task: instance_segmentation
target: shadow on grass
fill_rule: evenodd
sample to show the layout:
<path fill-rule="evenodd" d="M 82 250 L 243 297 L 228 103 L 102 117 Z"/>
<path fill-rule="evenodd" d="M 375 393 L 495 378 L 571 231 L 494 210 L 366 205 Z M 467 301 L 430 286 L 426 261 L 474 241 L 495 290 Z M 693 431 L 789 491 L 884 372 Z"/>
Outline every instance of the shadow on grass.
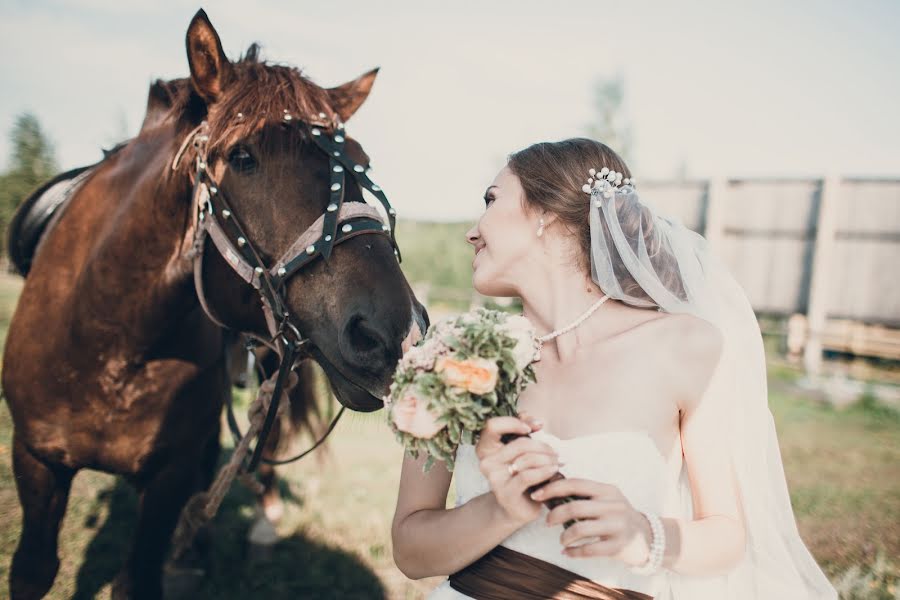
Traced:
<path fill-rule="evenodd" d="M 118 477 L 114 485 L 100 492 L 92 511 L 85 520 L 84 527 L 93 528 L 98 527 L 99 514 L 104 504 L 109 508 L 107 517 L 85 550 L 85 557 L 76 579 L 76 589 L 72 600 L 86 600 L 95 598 L 104 585 L 111 582 L 121 567 L 130 549 L 130 541 L 137 514 L 137 496 L 133 489 Z"/>
<path fill-rule="evenodd" d="M 247 490 L 237 482 L 224 500 L 213 526 L 209 571 L 200 588 L 191 598 L 241 599 L 250 597 L 340 599 L 347 598 L 384 599 L 388 595 L 376 574 L 356 556 L 298 533 L 282 539 L 271 550 L 265 559 L 250 559 L 245 538 L 254 518 L 255 500 Z M 115 484 L 98 495 L 98 506 L 85 523 L 85 527 L 96 527 L 100 508 L 105 504 L 108 508 L 108 515 L 87 548 L 84 561 L 77 577 L 77 589 L 73 597 L 79 600 L 95 598 L 103 587 L 114 579 L 129 553 L 132 532 L 137 515 L 137 495 L 126 481 L 117 479 Z M 227 460 L 227 453 L 223 453 L 223 460 Z"/>

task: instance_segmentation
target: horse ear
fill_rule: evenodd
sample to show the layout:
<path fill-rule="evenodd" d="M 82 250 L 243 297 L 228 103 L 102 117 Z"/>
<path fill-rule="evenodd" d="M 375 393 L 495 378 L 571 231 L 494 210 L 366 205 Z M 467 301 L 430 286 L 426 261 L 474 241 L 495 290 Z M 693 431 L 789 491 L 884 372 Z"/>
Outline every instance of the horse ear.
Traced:
<path fill-rule="evenodd" d="M 342 121 L 348 121 L 350 118 L 359 108 L 367 98 L 380 68 L 376 68 L 366 73 L 354 80 L 341 85 L 337 87 L 326 90 L 330 96 L 332 107 L 340 117 Z"/>
<path fill-rule="evenodd" d="M 204 10 L 200 8 L 193 18 L 189 26 L 186 36 L 186 46 L 191 75 L 191 83 L 198 94 L 208 103 L 216 102 L 232 78 L 232 65 L 225 55 L 222 46 L 219 36 L 209 20 Z"/>
<path fill-rule="evenodd" d="M 170 87 L 170 83 L 157 79 L 150 87 L 148 94 L 147 106 L 144 119 L 141 128 L 142 131 L 156 126 L 163 121 L 174 102 L 174 93 Z"/>

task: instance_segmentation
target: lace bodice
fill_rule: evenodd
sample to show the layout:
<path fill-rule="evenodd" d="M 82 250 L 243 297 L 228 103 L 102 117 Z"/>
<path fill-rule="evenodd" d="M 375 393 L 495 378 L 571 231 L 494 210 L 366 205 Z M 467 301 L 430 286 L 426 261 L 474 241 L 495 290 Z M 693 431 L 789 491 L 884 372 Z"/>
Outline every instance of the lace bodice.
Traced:
<path fill-rule="evenodd" d="M 561 439 L 539 430 L 531 436 L 553 447 L 564 464 L 560 471 L 567 477 L 589 479 L 617 486 L 637 510 L 653 512 L 662 516 L 675 516 L 680 513 L 679 480 L 682 464 L 680 452 L 669 461 L 663 456 L 650 436 L 640 432 L 606 432 L 569 439 Z M 664 571 L 652 576 L 635 575 L 622 562 L 603 558 L 573 558 L 561 554 L 560 536 L 563 530 L 561 525 L 550 527 L 543 522 L 548 510 L 544 508 L 540 517 L 510 535 L 501 545 L 557 565 L 612 588 L 623 588 L 648 594 L 659 600 L 663 600 L 669 596 Z M 481 475 L 473 446 L 464 444 L 458 448 L 454 474 L 458 506 L 477 496 L 490 491 L 489 482 Z M 453 590 L 445 580 L 430 596 L 428 600 L 456 600 L 468 597 Z"/>

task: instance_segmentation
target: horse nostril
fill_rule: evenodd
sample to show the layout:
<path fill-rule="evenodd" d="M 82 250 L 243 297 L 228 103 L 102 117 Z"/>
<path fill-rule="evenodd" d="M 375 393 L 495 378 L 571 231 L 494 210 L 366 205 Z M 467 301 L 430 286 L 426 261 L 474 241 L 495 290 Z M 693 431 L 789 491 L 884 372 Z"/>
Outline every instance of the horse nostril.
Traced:
<path fill-rule="evenodd" d="M 345 329 L 345 336 L 347 341 L 354 352 L 360 354 L 369 354 L 385 347 L 385 344 L 376 329 L 371 326 L 364 317 L 357 315 L 349 320 Z"/>

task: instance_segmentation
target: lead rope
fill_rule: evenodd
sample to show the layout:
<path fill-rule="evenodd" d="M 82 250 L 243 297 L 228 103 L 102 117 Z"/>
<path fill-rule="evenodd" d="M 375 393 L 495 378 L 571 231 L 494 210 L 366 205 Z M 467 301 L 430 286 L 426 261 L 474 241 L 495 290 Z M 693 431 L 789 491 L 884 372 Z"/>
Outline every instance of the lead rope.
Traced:
<path fill-rule="evenodd" d="M 225 496 L 236 478 L 240 477 L 244 483 L 253 489 L 253 482 L 249 482 L 242 476 L 251 474 L 261 460 L 278 465 L 298 460 L 319 447 L 333 430 L 344 411 L 343 406 L 334 418 L 326 431 L 312 447 L 291 459 L 280 461 L 262 459 L 262 453 L 268 430 L 280 408 L 287 399 L 287 381 L 292 372 L 293 361 L 298 348 L 290 346 L 283 357 L 279 370 L 260 385 L 256 398 L 248 409 L 249 427 L 237 444 L 227 464 L 220 469 L 209 490 L 194 494 L 183 509 L 174 533 L 172 558 L 176 561 L 183 557 L 192 544 L 197 532 L 214 518 Z M 250 452 L 250 444 L 256 436 L 260 436 L 248 466 L 244 468 L 246 458 Z"/>
<path fill-rule="evenodd" d="M 262 457 L 260 462 L 271 466 L 282 466 L 299 460 L 319 447 L 326 439 L 336 426 L 346 408 L 342 405 L 336 415 L 329 409 L 330 422 L 325 431 L 311 447 L 287 459 L 273 459 Z M 227 424 L 231 432 L 233 441 L 236 446 L 245 435 L 241 432 L 234 410 L 231 394 L 228 394 L 226 400 L 226 414 Z M 253 367 L 248 366 L 247 373 L 248 380 L 254 376 L 257 370 L 261 375 L 265 375 L 262 366 L 254 360 L 255 364 Z M 256 491 L 257 485 L 239 476 L 242 483 L 252 490 Z M 252 343 L 248 343 L 247 352 L 252 347 Z"/>
<path fill-rule="evenodd" d="M 189 500 L 182 511 L 172 539 L 173 548 L 172 557 L 175 562 L 181 559 L 190 547 L 197 532 L 214 518 L 225 496 L 244 465 L 245 458 L 250 450 L 250 443 L 262 429 L 265 417 L 272 402 L 275 385 L 271 377 L 261 384 L 256 398 L 249 408 L 249 428 L 236 446 L 227 464 L 220 469 L 213 483 L 207 491 L 194 494 Z M 281 376 L 281 368 L 273 377 Z"/>

